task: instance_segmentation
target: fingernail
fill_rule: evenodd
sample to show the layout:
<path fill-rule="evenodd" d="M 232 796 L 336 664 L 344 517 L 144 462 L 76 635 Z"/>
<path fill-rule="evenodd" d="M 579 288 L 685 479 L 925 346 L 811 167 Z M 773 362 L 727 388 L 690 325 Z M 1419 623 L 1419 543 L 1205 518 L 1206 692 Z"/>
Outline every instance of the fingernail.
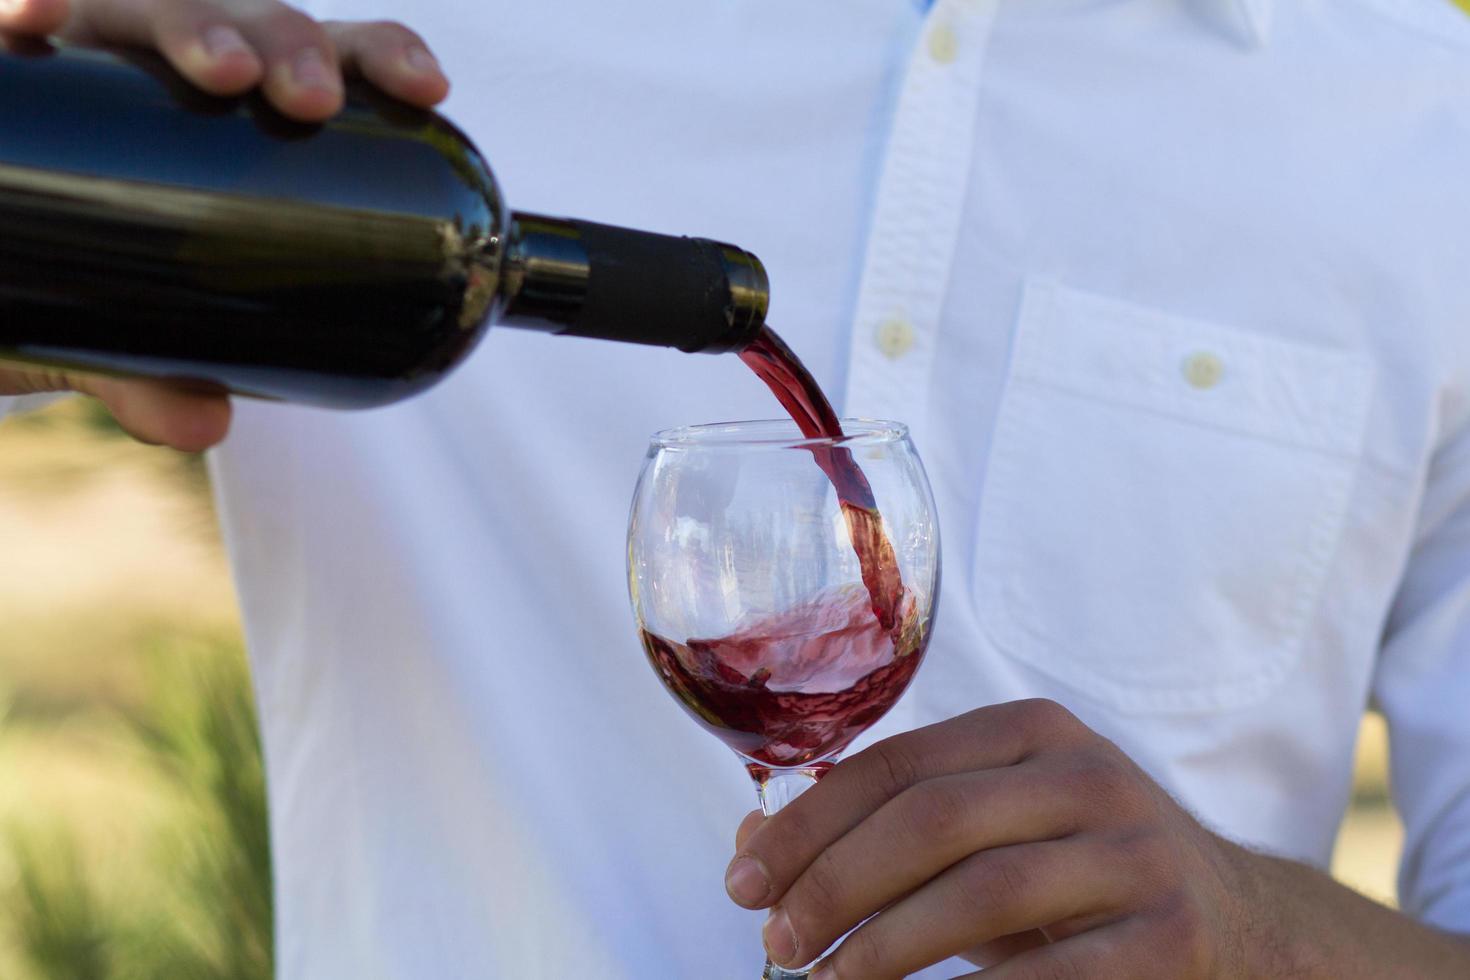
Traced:
<path fill-rule="evenodd" d="M 335 74 L 329 67 L 325 58 L 320 51 L 314 48 L 306 48 L 298 54 L 293 63 L 293 78 L 298 87 L 323 89 L 333 91 L 339 88 L 340 84 Z"/>
<path fill-rule="evenodd" d="M 763 929 L 763 942 L 771 959 L 778 964 L 794 961 L 798 949 L 798 944 L 788 918 L 784 910 L 778 906 L 772 910 Z"/>
<path fill-rule="evenodd" d="M 206 52 L 213 58 L 218 59 L 230 54 L 251 51 L 241 34 L 231 26 L 217 25 L 206 30 L 203 36 L 203 42 Z"/>
<path fill-rule="evenodd" d="M 810 976 L 810 980 L 838 980 L 837 974 L 834 968 L 829 964 L 824 963 L 817 968 Z"/>
<path fill-rule="evenodd" d="M 734 861 L 727 872 L 725 883 L 730 897 L 738 904 L 748 907 L 759 906 L 769 894 L 770 888 L 768 877 L 758 862 L 752 858 L 742 857 Z"/>
<path fill-rule="evenodd" d="M 417 74 L 437 74 L 441 73 L 440 65 L 434 57 L 427 49 L 420 47 L 411 47 L 404 54 L 404 61 L 411 71 Z"/>

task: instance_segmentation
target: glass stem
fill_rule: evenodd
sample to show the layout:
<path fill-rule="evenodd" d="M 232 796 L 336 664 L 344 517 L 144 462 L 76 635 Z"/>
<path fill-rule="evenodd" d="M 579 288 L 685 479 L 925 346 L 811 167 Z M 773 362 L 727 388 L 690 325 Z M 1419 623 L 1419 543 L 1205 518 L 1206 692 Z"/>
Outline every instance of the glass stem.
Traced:
<path fill-rule="evenodd" d="M 826 768 L 801 768 L 785 770 L 766 770 L 754 775 L 762 812 L 769 817 L 779 811 L 816 783 Z"/>
<path fill-rule="evenodd" d="M 769 769 L 752 765 L 749 769 L 756 786 L 762 811 L 768 817 L 776 813 L 816 783 L 832 766 L 832 762 L 826 761 L 807 767 L 788 769 Z M 767 960 L 761 980 L 803 980 L 810 976 L 810 966 L 790 971 Z"/>

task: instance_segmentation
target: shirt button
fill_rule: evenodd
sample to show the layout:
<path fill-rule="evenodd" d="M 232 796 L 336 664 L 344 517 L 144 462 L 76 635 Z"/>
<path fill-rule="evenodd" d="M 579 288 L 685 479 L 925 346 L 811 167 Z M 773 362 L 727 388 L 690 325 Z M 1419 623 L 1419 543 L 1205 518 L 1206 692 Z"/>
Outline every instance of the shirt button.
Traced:
<path fill-rule="evenodd" d="M 906 321 L 897 318 L 887 320 L 880 324 L 876 332 L 875 341 L 878 348 L 888 358 L 895 360 L 907 353 L 915 345 L 915 329 Z"/>
<path fill-rule="evenodd" d="M 953 63 L 958 54 L 958 39 L 956 33 L 950 26 L 942 24 L 932 29 L 928 37 L 928 50 L 931 57 L 936 63 L 943 64 Z"/>
<path fill-rule="evenodd" d="M 1192 354 L 1184 360 L 1182 371 L 1184 378 L 1190 386 L 1202 390 L 1208 390 L 1218 385 L 1224 375 L 1224 364 L 1220 357 L 1213 353 L 1201 351 Z"/>

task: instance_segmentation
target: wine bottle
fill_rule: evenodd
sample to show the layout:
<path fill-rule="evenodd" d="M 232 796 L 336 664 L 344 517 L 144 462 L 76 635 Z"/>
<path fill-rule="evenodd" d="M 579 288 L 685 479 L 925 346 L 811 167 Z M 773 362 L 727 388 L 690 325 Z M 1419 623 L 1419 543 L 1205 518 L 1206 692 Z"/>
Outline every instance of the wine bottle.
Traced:
<path fill-rule="evenodd" d="M 441 115 L 403 105 L 365 87 L 350 86 L 345 110 L 322 125 L 288 121 L 257 95 L 223 99 L 200 93 L 152 54 L 46 46 L 32 53 L 0 53 L 0 358 L 67 369 L 157 378 L 260 397 L 336 407 L 377 407 L 425 390 L 465 358 L 490 324 L 707 352 L 741 350 L 753 340 L 764 323 L 769 291 L 765 272 L 757 257 L 735 246 L 509 210 L 489 166 L 468 139 Z"/>

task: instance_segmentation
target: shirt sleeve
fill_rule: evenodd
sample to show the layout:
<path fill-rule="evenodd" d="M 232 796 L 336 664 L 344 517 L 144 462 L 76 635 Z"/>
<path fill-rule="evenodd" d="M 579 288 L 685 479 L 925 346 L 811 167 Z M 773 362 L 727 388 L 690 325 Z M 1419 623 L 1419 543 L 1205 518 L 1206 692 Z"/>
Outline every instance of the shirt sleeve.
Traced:
<path fill-rule="evenodd" d="M 1405 846 L 1399 873 L 1399 894 L 1402 910 L 1430 924 L 1458 933 L 1470 933 L 1470 432 L 1462 432 L 1435 456 L 1425 486 L 1414 545 L 1389 620 L 1374 682 L 1374 696 L 1389 725 L 1393 798 L 1405 824 Z"/>

